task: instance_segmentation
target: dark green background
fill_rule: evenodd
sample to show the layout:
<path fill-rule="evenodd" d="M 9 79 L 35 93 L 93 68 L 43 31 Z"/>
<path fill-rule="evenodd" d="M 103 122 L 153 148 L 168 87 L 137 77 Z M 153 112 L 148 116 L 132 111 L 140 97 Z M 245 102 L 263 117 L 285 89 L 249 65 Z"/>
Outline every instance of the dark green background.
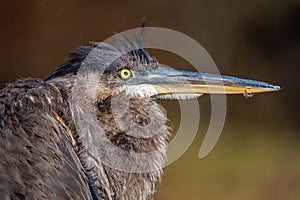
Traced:
<path fill-rule="evenodd" d="M 246 99 L 241 96 L 229 96 L 226 123 L 221 138 L 211 154 L 203 160 L 198 159 L 197 155 L 208 124 L 210 107 L 209 95 L 198 100 L 201 110 L 201 124 L 197 138 L 184 156 L 165 169 L 165 174 L 156 194 L 156 199 L 248 200 L 257 199 L 265 200 L 300 199 L 300 173 L 299 100 L 300 15 L 300 0 L 249 0 L 245 1 L 189 0 L 182 1 L 174 0 L 129 1 L 69 0 L 21 0 L 7 1 L 1 0 L 0 7 L 0 67 L 0 87 L 21 77 L 44 77 L 57 66 L 65 62 L 69 51 L 79 45 L 86 45 L 90 41 L 101 41 L 112 35 L 113 31 L 122 31 L 137 27 L 144 15 L 147 19 L 147 25 L 174 29 L 190 36 L 204 46 L 218 66 L 222 74 L 238 76 L 261 80 L 283 86 L 283 90 L 277 93 L 257 95 L 250 99 Z M 163 63 L 183 69 L 193 70 L 188 63 L 174 55 L 158 51 L 151 52 Z M 180 113 L 178 101 L 163 101 L 176 130 L 180 121 Z"/>

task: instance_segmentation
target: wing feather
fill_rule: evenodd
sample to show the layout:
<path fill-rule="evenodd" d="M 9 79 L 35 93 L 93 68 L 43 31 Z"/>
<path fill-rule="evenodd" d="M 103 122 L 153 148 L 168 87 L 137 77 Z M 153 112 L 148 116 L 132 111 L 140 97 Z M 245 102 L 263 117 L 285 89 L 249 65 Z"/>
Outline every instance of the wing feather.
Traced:
<path fill-rule="evenodd" d="M 70 136 L 70 130 L 64 122 L 60 115 L 66 107 L 63 108 L 65 102 L 56 89 L 44 81 L 37 79 L 23 79 L 9 85 L 0 92 L 0 191 L 3 199 L 93 199 L 89 189 L 88 179 L 73 147 L 72 142 L 75 143 Z"/>

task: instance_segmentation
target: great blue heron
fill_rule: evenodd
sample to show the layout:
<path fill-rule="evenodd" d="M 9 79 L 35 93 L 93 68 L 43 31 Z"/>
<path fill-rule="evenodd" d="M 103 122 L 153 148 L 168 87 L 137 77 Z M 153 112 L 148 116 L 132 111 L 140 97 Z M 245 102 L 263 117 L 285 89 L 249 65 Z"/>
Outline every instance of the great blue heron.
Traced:
<path fill-rule="evenodd" d="M 139 31 L 136 41 L 131 42 L 122 35 L 118 35 L 119 47 L 113 47 L 104 43 L 94 43 L 90 46 L 81 47 L 72 53 L 68 62 L 62 65 L 45 79 L 26 78 L 7 85 L 0 93 L 0 185 L 1 199 L 145 199 L 152 198 L 157 181 L 161 179 L 162 169 L 165 161 L 168 138 L 172 131 L 168 124 L 165 112 L 157 102 L 157 98 L 178 99 L 196 98 L 203 94 L 214 93 L 242 94 L 246 92 L 253 93 L 276 91 L 280 87 L 262 82 L 225 76 L 221 76 L 184 71 L 161 67 L 157 60 L 149 55 L 143 47 L 143 31 Z M 104 159 L 113 163 L 118 160 L 125 165 L 139 164 L 143 169 L 140 173 L 135 171 L 123 170 L 110 166 Z M 82 124 L 77 122 L 85 118 L 75 119 L 78 114 L 93 113 L 101 131 L 87 120 Z M 155 125 L 163 122 L 155 133 L 135 129 L 132 124 L 142 127 L 151 123 Z M 102 132 L 110 143 L 122 150 L 121 154 L 111 150 L 109 145 L 105 146 Z M 131 156 L 137 154 L 144 154 L 149 152 L 153 153 L 142 158 Z M 116 116 L 126 108 L 120 119 L 116 120 Z M 85 81 L 90 83 L 92 89 L 85 85 Z M 84 61 L 85 69 L 79 72 Z M 83 133 L 77 129 L 82 129 Z"/>

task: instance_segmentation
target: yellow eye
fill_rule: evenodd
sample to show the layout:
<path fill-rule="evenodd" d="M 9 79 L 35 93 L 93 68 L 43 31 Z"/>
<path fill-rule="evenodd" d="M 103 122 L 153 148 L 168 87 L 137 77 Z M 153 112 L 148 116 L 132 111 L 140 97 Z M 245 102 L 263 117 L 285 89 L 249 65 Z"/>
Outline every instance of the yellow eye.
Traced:
<path fill-rule="evenodd" d="M 119 73 L 121 78 L 123 79 L 127 79 L 131 77 L 131 71 L 128 69 L 122 69 Z"/>

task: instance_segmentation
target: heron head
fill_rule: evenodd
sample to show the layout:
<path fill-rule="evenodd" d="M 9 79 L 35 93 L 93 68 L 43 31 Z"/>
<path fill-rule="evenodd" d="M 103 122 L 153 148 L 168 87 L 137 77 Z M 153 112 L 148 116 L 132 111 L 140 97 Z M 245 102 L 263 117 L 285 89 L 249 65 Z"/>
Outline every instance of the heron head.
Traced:
<path fill-rule="evenodd" d="M 179 70 L 169 67 L 164 67 L 144 49 L 144 22 L 142 26 L 137 32 L 135 41 L 131 41 L 121 34 L 116 34 L 114 37 L 117 43 L 113 46 L 102 42 L 99 43 L 93 42 L 91 46 L 81 47 L 73 52 L 69 62 L 65 65 L 63 65 L 46 79 L 47 80 L 72 74 L 84 74 L 84 80 L 87 76 L 92 80 L 91 85 L 95 87 L 97 92 L 95 101 L 100 101 L 114 95 L 122 93 L 132 97 L 151 98 L 176 99 L 185 99 L 196 98 L 204 94 L 242 94 L 250 96 L 256 93 L 260 93 L 276 91 L 281 87 L 264 82 L 253 80 L 198 72 L 194 72 Z M 89 84 L 87 87 L 91 88 Z"/>
<path fill-rule="evenodd" d="M 126 41 L 126 45 L 120 49 L 115 48 L 104 43 L 94 43 L 95 47 L 92 51 L 96 51 L 85 57 L 91 57 L 97 69 L 95 73 L 99 73 L 98 79 L 98 85 L 100 89 L 98 91 L 97 99 L 103 100 L 110 96 L 116 95 L 121 93 L 130 97 L 170 99 L 184 100 L 185 99 L 196 98 L 204 94 L 242 94 L 248 96 L 258 93 L 270 92 L 280 90 L 279 86 L 273 85 L 265 82 L 247 79 L 221 75 L 187 71 L 177 69 L 163 66 L 142 47 L 133 45 L 123 36 L 118 36 L 122 38 L 122 42 Z M 105 65 L 103 60 L 110 64 Z M 125 53 L 122 49 L 126 48 Z M 106 52 L 104 56 L 102 52 Z"/>
<path fill-rule="evenodd" d="M 116 92 L 117 93 L 123 92 L 127 95 L 135 97 L 149 98 L 172 99 L 183 100 L 185 99 L 196 98 L 204 94 L 242 94 L 250 97 L 252 94 L 276 91 L 281 87 L 264 82 L 228 76 L 224 76 L 213 74 L 186 71 L 182 70 L 177 70 L 173 68 L 161 66 L 156 59 L 152 57 L 143 49 L 138 49 L 127 54 L 118 59 L 103 72 L 106 80 L 106 87 L 111 88 L 112 93 Z"/>

